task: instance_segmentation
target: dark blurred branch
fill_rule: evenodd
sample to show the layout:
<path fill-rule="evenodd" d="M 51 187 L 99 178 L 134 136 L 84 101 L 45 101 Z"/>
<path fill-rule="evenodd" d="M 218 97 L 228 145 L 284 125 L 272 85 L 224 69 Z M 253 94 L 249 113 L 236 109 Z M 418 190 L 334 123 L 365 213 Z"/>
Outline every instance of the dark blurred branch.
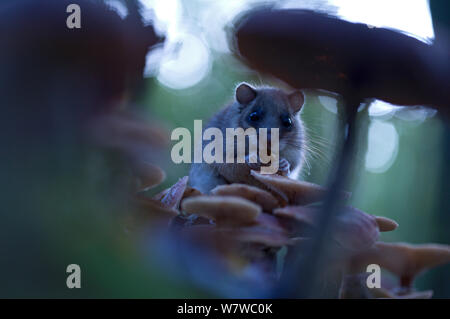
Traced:
<path fill-rule="evenodd" d="M 350 98 L 345 100 L 347 104 L 345 111 L 345 119 L 340 131 L 345 136 L 341 151 L 337 157 L 337 164 L 330 176 L 329 187 L 329 191 L 327 197 L 325 198 L 321 212 L 318 218 L 317 231 L 311 233 L 309 237 L 313 238 L 310 245 L 307 246 L 305 251 L 305 247 L 295 248 L 293 262 L 288 264 L 278 289 L 275 293 L 275 297 L 282 298 L 308 298 L 316 296 L 317 283 L 321 274 L 324 259 L 328 254 L 326 242 L 330 239 L 330 234 L 333 230 L 332 228 L 333 222 L 343 207 L 342 199 L 339 195 L 340 191 L 346 186 L 352 169 L 352 159 L 356 150 L 355 146 L 356 134 L 356 116 L 358 107 L 360 103 L 358 99 Z"/>

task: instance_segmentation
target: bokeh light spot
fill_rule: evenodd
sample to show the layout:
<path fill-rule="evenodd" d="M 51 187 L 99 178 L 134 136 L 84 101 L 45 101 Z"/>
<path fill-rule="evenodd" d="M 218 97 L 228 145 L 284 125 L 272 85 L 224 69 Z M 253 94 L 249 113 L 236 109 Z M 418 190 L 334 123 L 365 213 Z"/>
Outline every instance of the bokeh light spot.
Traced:
<path fill-rule="evenodd" d="M 376 173 L 384 173 L 391 167 L 397 157 L 399 141 L 399 137 L 396 129 L 394 125 L 390 123 L 377 120 L 373 120 L 369 126 L 368 139 L 368 147 L 365 160 L 365 167 L 369 172 Z"/>
<path fill-rule="evenodd" d="M 176 53 L 163 56 L 160 65 L 159 72 L 157 78 L 159 82 L 168 87 L 175 89 L 184 89 L 192 86 L 198 83 L 206 76 L 210 69 L 210 56 L 209 49 L 205 43 L 199 38 L 191 34 L 187 34 L 183 36 Z"/>

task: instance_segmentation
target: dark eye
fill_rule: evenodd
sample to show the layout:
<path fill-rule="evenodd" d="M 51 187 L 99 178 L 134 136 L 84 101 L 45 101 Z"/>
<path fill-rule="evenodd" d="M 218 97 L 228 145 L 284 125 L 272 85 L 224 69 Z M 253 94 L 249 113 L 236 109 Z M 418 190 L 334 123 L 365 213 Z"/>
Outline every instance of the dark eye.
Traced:
<path fill-rule="evenodd" d="M 252 122 L 256 122 L 260 120 L 261 118 L 260 114 L 259 113 L 255 111 L 255 112 L 250 113 L 248 118 L 250 118 L 248 119 Z"/>
<path fill-rule="evenodd" d="M 281 123 L 283 127 L 287 128 L 291 128 L 292 126 L 292 121 L 290 117 L 288 116 L 282 116 L 281 119 Z"/>

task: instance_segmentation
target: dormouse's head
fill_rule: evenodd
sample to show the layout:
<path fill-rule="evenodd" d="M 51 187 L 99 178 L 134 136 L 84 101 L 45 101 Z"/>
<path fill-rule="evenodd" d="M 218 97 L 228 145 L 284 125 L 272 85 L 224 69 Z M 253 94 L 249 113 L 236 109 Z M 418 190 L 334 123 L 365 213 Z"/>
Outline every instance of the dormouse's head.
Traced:
<path fill-rule="evenodd" d="M 287 145 L 302 147 L 301 142 L 303 138 L 303 127 L 299 117 L 299 113 L 304 103 L 304 96 L 302 92 L 298 90 L 288 94 L 279 89 L 269 87 L 259 88 L 255 88 L 246 83 L 240 83 L 236 89 L 235 96 L 240 113 L 238 126 L 244 128 L 254 127 L 258 131 L 259 128 L 267 128 L 269 133 L 271 128 L 279 128 L 280 148 L 281 152 Z"/>

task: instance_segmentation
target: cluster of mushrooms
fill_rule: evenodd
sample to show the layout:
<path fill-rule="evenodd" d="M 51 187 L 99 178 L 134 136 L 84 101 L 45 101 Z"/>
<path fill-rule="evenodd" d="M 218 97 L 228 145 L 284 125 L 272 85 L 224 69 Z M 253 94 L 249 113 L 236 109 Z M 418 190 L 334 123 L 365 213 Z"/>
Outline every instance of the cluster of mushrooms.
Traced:
<path fill-rule="evenodd" d="M 188 176 L 183 177 L 171 187 L 152 197 L 146 196 L 140 191 L 136 200 L 141 214 L 160 218 L 169 229 L 175 229 L 181 240 L 208 246 L 225 262 L 229 270 L 237 275 L 246 271 L 249 267 L 258 268 L 265 277 L 264 280 L 276 282 L 280 276 L 279 264 L 280 260 L 279 252 L 284 249 L 284 262 L 288 262 L 289 252 L 295 246 L 304 244 L 309 238 L 303 237 L 306 229 L 314 229 L 317 215 L 320 209 L 317 205 L 323 198 L 327 190 L 319 185 L 291 179 L 280 175 L 264 175 L 254 171 L 250 172 L 259 187 L 242 184 L 221 185 L 212 190 L 210 194 L 203 194 L 198 190 L 188 186 Z M 330 243 L 333 253 L 331 259 L 328 263 L 330 272 L 339 274 L 337 296 L 341 298 L 431 298 L 433 291 L 416 291 L 413 285 L 415 277 L 427 269 L 450 262 L 450 246 L 435 244 L 414 245 L 403 243 L 387 243 L 378 240 L 380 232 L 392 231 L 399 227 L 397 223 L 389 218 L 371 215 L 352 207 L 347 206 L 334 222 L 334 229 Z M 387 283 L 382 280 L 382 288 L 368 288 L 366 281 L 368 275 L 366 267 L 374 263 L 398 278 L 395 282 Z M 146 170 L 141 170 L 141 189 L 148 189 L 160 183 L 164 178 L 164 172 L 155 166 L 148 166 Z M 348 198 L 351 194 L 342 192 L 341 196 Z"/>

